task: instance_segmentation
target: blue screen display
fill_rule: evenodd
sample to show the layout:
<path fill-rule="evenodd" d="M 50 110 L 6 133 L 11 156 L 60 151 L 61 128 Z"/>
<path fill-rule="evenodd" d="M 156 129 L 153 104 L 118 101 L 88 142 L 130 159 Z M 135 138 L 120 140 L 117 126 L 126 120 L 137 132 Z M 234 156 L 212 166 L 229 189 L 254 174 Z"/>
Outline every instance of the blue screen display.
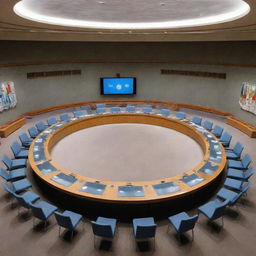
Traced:
<path fill-rule="evenodd" d="M 135 78 L 102 78 L 101 81 L 101 93 L 104 94 L 135 94 L 136 92 Z"/>

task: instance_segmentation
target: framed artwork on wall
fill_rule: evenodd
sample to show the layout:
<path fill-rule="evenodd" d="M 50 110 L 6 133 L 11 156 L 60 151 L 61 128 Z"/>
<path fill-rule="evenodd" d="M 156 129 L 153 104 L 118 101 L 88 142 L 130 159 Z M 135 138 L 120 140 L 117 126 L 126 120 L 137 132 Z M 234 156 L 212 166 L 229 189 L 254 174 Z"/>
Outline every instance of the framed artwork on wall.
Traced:
<path fill-rule="evenodd" d="M 256 116 L 256 84 L 244 83 L 243 82 L 241 89 L 240 97 L 239 102 L 241 108 L 245 110 L 254 113 Z"/>
<path fill-rule="evenodd" d="M 0 112 L 1 112 L 8 109 L 16 107 L 17 101 L 14 84 L 12 81 L 6 81 L 0 83 Z"/>

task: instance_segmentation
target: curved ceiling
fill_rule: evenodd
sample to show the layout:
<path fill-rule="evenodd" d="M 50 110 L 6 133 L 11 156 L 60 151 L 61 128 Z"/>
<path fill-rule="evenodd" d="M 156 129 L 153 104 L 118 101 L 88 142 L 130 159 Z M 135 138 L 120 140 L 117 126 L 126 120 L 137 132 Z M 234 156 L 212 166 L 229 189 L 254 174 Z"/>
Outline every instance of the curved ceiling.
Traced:
<path fill-rule="evenodd" d="M 153 0 L 75 0 L 12 0 L 8 1 L 4 0 L 0 0 L 1 7 L 0 18 L 0 40 L 51 40 L 56 41 L 60 40 L 67 41 L 201 41 L 256 40 L 256 0 L 161 0 L 157 1 Z"/>

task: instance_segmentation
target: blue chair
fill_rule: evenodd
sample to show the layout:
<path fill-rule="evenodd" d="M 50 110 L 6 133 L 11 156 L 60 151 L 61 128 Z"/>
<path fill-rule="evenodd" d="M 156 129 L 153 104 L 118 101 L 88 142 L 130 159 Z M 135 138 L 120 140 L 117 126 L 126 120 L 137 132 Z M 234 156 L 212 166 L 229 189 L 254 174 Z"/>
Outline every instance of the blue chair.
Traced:
<path fill-rule="evenodd" d="M 142 109 L 142 113 L 146 114 L 150 114 L 152 111 L 152 107 L 151 106 L 149 107 L 143 107 Z"/>
<path fill-rule="evenodd" d="M 221 217 L 222 219 L 222 227 L 224 223 L 224 222 L 223 218 L 227 204 L 228 206 L 229 200 L 225 200 L 224 202 L 220 201 L 217 199 L 214 200 L 209 202 L 203 205 L 198 208 L 199 213 L 201 213 L 205 216 L 211 221 L 213 221 Z"/>
<path fill-rule="evenodd" d="M 2 161 L 6 166 L 9 171 L 13 171 L 12 170 L 26 167 L 27 163 L 27 159 L 17 159 L 11 160 L 7 155 L 3 155 L 2 160 Z"/>
<path fill-rule="evenodd" d="M 226 155 L 228 159 L 231 159 L 236 160 L 240 158 L 241 156 L 242 150 L 243 152 L 244 146 L 239 142 L 237 142 L 232 150 L 232 148 L 225 149 L 226 151 Z"/>
<path fill-rule="evenodd" d="M 33 140 L 31 137 L 30 139 L 26 133 L 23 133 L 19 135 L 19 138 L 23 147 L 28 148 L 29 148 L 29 147 L 31 144 Z"/>
<path fill-rule="evenodd" d="M 84 117 L 86 115 L 85 111 L 81 110 L 79 111 L 75 111 L 74 113 L 74 117 L 81 118 L 79 117 Z"/>
<path fill-rule="evenodd" d="M 10 145 L 12 146 L 10 146 L 15 158 L 17 159 L 28 158 L 28 152 L 30 152 L 26 149 L 22 149 L 21 145 L 16 141 L 15 141 Z"/>
<path fill-rule="evenodd" d="M 71 231 L 71 237 L 72 239 L 74 230 L 83 218 L 83 216 L 82 215 L 71 211 L 66 210 L 62 213 L 55 211 L 54 214 L 57 222 L 59 226 L 59 237 L 60 235 L 61 227 L 62 227 Z"/>
<path fill-rule="evenodd" d="M 121 111 L 120 107 L 111 107 L 111 113 L 120 113 Z"/>
<path fill-rule="evenodd" d="M 160 114 L 163 116 L 168 117 L 170 115 L 171 111 L 168 109 L 161 109 Z"/>
<path fill-rule="evenodd" d="M 243 181 L 235 179 L 230 178 L 226 178 L 225 182 L 224 183 L 224 187 L 227 187 L 229 189 L 236 190 L 240 192 L 243 190 Z"/>
<path fill-rule="evenodd" d="M 34 127 L 30 127 L 28 130 L 28 134 L 29 132 L 30 137 L 34 139 L 35 138 L 39 135 L 39 132 L 36 127 L 32 126 Z"/>
<path fill-rule="evenodd" d="M 96 105 L 96 108 L 105 108 L 106 106 L 106 104 L 102 103 L 98 104 L 94 104 Z"/>
<path fill-rule="evenodd" d="M 104 111 L 106 111 L 104 107 L 97 107 L 96 112 L 98 114 L 102 114 L 106 112 Z"/>
<path fill-rule="evenodd" d="M 191 121 L 196 124 L 199 125 L 201 125 L 202 121 L 202 117 L 198 116 L 193 116 Z"/>
<path fill-rule="evenodd" d="M 90 106 L 88 105 L 83 105 L 85 106 L 81 106 L 81 110 L 86 110 L 88 114 L 92 114 L 93 112 Z"/>
<path fill-rule="evenodd" d="M 176 119 L 180 120 L 185 119 L 186 119 L 186 114 L 183 112 L 176 112 L 176 117 L 175 115 Z"/>
<path fill-rule="evenodd" d="M 155 241 L 156 227 L 157 227 L 154 221 L 154 218 L 152 217 L 148 217 L 144 218 L 137 218 L 133 219 L 133 228 L 135 239 L 146 239 L 153 238 L 154 240 L 154 247 L 155 245 Z"/>
<path fill-rule="evenodd" d="M 43 132 L 48 126 L 42 121 L 40 121 L 35 124 L 35 125 L 39 132 Z"/>
<path fill-rule="evenodd" d="M 136 111 L 136 110 L 135 106 L 129 105 L 127 106 L 126 107 L 126 112 L 131 113 L 135 113 Z"/>
<path fill-rule="evenodd" d="M 246 171 L 244 171 L 236 169 L 229 168 L 227 171 L 227 177 L 238 179 L 244 181 L 248 181 L 250 177 L 254 174 L 254 169 L 256 169 L 252 167 L 250 168 Z"/>
<path fill-rule="evenodd" d="M 104 238 L 107 239 L 111 239 L 111 241 L 114 237 L 116 229 L 116 226 L 117 220 L 113 218 L 98 217 L 96 220 L 97 221 L 91 221 L 92 228 L 94 235 L 94 247 L 95 245 L 95 236 L 99 236 Z"/>
<path fill-rule="evenodd" d="M 71 118 L 67 113 L 63 113 L 61 114 L 60 115 L 60 119 L 61 121 L 65 121 Z"/>
<path fill-rule="evenodd" d="M 29 203 L 29 205 L 32 211 L 33 217 L 34 215 L 33 226 L 35 226 L 35 218 L 37 218 L 42 221 L 44 222 L 44 227 L 46 227 L 47 220 L 48 220 L 50 216 L 52 216 L 57 209 L 58 208 L 44 201 L 39 201 L 41 202 L 35 203 L 37 204 Z"/>
<path fill-rule="evenodd" d="M 224 132 L 220 138 L 219 140 L 222 144 L 224 147 L 229 147 L 232 137 L 232 135 L 230 133 L 226 132 Z"/>
<path fill-rule="evenodd" d="M 218 138 L 220 138 L 222 134 L 224 129 L 220 126 L 219 125 L 215 125 L 212 131 L 210 132 Z"/>
<path fill-rule="evenodd" d="M 212 130 L 213 122 L 209 121 L 210 120 L 206 120 L 202 123 L 204 124 L 202 125 L 206 130 L 211 131 Z"/>
<path fill-rule="evenodd" d="M 248 169 L 249 166 L 252 160 L 250 155 L 248 154 L 247 154 L 241 159 L 243 160 L 228 160 L 227 163 L 228 168 L 230 168 L 244 170 Z"/>
<path fill-rule="evenodd" d="M 14 179 L 24 178 L 26 175 L 26 169 L 24 168 L 13 170 L 8 172 L 3 170 L 4 169 L 0 168 L 0 176 L 8 182 L 9 181 L 16 180 Z"/>
<path fill-rule="evenodd" d="M 49 117 L 47 120 L 48 126 L 51 126 L 57 123 L 58 122 L 56 118 L 57 117 L 51 116 L 53 117 Z"/>
<path fill-rule="evenodd" d="M 168 219 L 176 231 L 179 235 L 180 236 L 181 234 L 190 230 L 192 230 L 192 240 L 194 240 L 194 231 L 193 231 L 195 224 L 196 223 L 198 219 L 198 215 L 191 216 L 191 217 L 185 212 L 181 212 L 181 213 L 168 217 Z"/>
<path fill-rule="evenodd" d="M 7 192 L 11 193 L 15 193 L 23 191 L 33 186 L 32 185 L 26 178 L 19 180 L 11 183 L 11 181 L 9 184 L 5 183 L 3 183 L 3 187 Z"/>

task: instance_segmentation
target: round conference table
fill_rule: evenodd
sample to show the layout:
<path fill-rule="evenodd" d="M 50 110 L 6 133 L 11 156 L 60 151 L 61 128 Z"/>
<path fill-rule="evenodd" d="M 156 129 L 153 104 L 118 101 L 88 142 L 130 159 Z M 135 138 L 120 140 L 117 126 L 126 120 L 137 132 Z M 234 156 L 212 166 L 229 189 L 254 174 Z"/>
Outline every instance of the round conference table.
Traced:
<path fill-rule="evenodd" d="M 201 126 L 195 124 L 187 119 L 179 120 L 172 116 L 165 117 L 158 113 L 146 114 L 139 111 L 135 113 L 120 112 L 116 113 L 93 114 L 70 118 L 69 120 L 61 121 L 51 126 L 38 135 L 33 141 L 29 150 L 29 162 L 35 174 L 44 182 L 50 186 L 63 192 L 76 197 L 97 201 L 113 203 L 151 203 L 174 199 L 192 194 L 210 185 L 221 175 L 225 168 L 226 162 L 226 156 L 225 151 L 222 145 L 215 136 Z M 194 168 L 178 175 L 158 180 L 139 182 L 126 182 L 98 180 L 74 173 L 72 170 L 65 170 L 52 160 L 51 151 L 55 144 L 59 142 L 64 137 L 77 131 L 91 127 L 108 124 L 118 124 L 121 123 L 126 123 L 147 124 L 159 126 L 175 130 L 189 136 L 199 144 L 203 152 L 203 160 Z"/>

